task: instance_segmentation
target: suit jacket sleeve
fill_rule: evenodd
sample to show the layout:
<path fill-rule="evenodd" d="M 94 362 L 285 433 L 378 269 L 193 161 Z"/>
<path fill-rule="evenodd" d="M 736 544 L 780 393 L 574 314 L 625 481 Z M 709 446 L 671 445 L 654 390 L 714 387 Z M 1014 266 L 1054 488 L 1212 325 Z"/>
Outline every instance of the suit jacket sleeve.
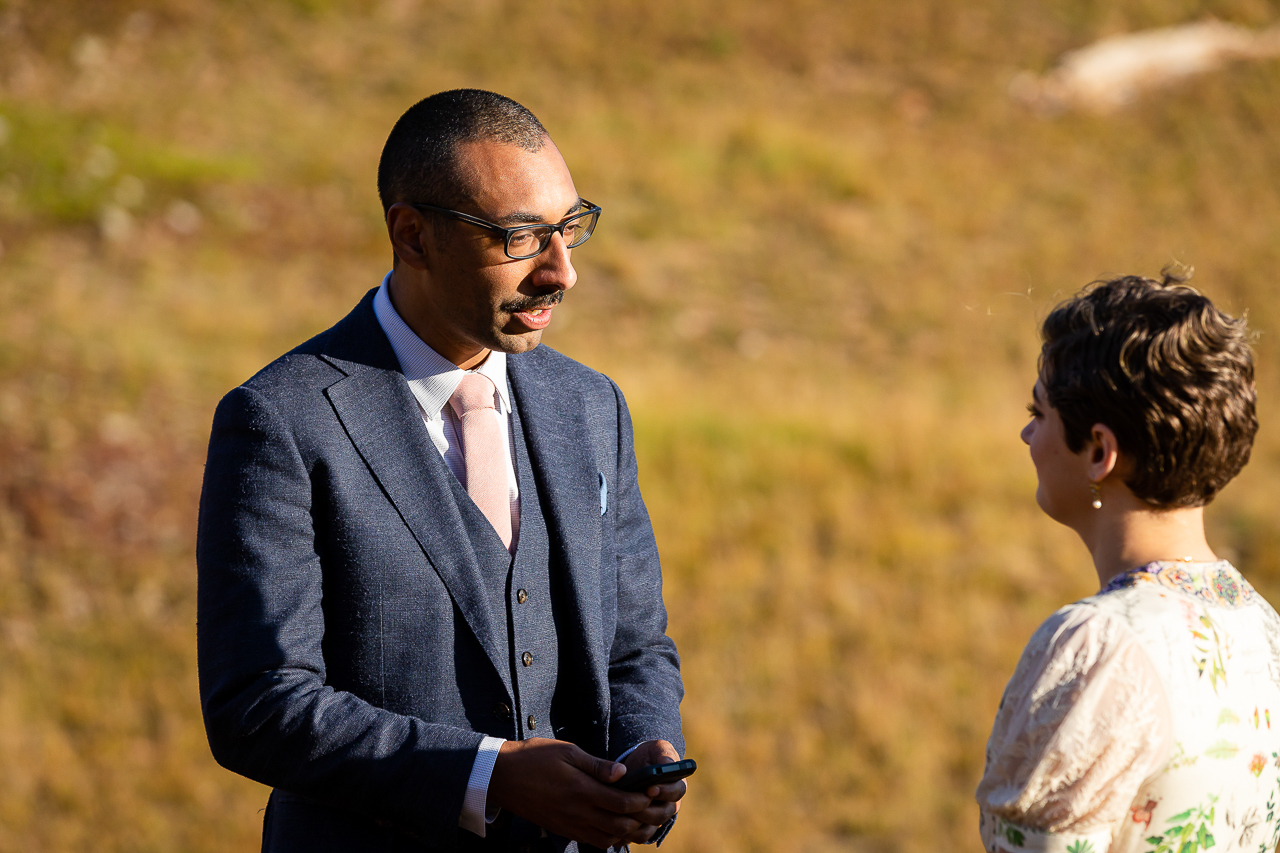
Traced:
<path fill-rule="evenodd" d="M 617 401 L 618 456 L 616 497 L 608 511 L 616 513 L 613 523 L 617 576 L 617 622 L 609 657 L 610 719 L 609 742 L 613 756 L 641 742 L 654 739 L 668 740 L 684 755 L 679 709 L 683 688 L 679 670 L 680 662 L 673 641 L 666 635 L 667 615 L 663 602 L 661 569 L 651 523 L 639 489 L 631 418 L 620 390 L 613 386 Z"/>
<path fill-rule="evenodd" d="M 322 571 L 312 516 L 313 483 L 289 423 L 261 393 L 243 386 L 226 395 L 215 415 L 201 500 L 197 547 L 199 676 L 204 717 L 212 752 L 221 765 L 257 781 L 370 815 L 441 840 L 455 833 L 468 777 L 482 734 L 394 713 L 326 685 Z"/>

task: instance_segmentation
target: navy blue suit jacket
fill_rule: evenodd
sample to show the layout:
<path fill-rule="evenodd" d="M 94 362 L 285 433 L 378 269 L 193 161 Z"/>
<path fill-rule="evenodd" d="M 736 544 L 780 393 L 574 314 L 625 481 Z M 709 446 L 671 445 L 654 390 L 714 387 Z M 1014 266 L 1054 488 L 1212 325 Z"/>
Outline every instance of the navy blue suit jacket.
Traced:
<path fill-rule="evenodd" d="M 224 767 L 278 789 L 272 806 L 341 815 L 346 830 L 367 834 L 371 849 L 384 829 L 427 849 L 451 850 L 459 843 L 458 821 L 468 778 L 483 734 L 514 738 L 512 725 L 493 716 L 495 704 L 511 701 L 510 658 L 490 604 L 450 483 L 451 473 L 430 439 L 414 399 L 372 309 L 373 290 L 337 325 L 272 363 L 222 400 L 215 415 L 201 500 L 197 550 L 199 679 L 205 724 L 213 754 Z M 640 496 L 629 415 L 619 389 L 607 378 L 543 346 L 508 359 L 509 378 L 547 518 L 555 577 L 565 605 L 556 617 L 560 648 L 572 651 L 558 675 L 557 701 L 570 698 L 569 723 L 556 735 L 607 758 L 638 742 L 661 737 L 683 751 L 678 708 L 683 693 L 675 647 L 667 636 L 658 558 L 648 515 Z M 351 839 L 315 847 L 323 838 L 288 847 L 350 850 Z"/>

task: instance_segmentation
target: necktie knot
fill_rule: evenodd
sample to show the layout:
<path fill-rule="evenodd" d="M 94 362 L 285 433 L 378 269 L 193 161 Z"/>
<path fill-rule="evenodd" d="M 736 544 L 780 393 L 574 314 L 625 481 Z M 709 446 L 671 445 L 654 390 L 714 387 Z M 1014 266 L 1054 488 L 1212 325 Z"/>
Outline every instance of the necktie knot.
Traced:
<path fill-rule="evenodd" d="M 449 401 L 456 415 L 461 418 L 470 413 L 479 410 L 487 409 L 491 410 L 495 408 L 494 399 L 496 388 L 493 382 L 487 377 L 481 374 L 471 373 L 465 375 Z"/>

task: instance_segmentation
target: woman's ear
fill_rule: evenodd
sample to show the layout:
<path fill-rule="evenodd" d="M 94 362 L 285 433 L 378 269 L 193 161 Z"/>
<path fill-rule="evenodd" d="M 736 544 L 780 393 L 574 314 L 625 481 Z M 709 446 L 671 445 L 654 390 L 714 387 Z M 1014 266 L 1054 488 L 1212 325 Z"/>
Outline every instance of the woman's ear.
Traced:
<path fill-rule="evenodd" d="M 1086 457 L 1087 474 L 1091 482 L 1099 483 L 1112 473 L 1120 464 L 1120 453 L 1117 439 L 1111 428 L 1098 422 L 1092 426 L 1089 439 L 1083 452 Z"/>

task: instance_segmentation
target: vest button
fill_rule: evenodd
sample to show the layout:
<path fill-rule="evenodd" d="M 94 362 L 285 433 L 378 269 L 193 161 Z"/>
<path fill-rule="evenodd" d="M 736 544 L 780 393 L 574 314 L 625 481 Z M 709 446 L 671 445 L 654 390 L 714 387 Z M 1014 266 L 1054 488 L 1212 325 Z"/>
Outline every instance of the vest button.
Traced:
<path fill-rule="evenodd" d="M 531 666 L 533 662 L 533 657 L 531 653 L 526 651 L 522 656 L 521 660 L 525 667 Z"/>
<path fill-rule="evenodd" d="M 519 589 L 516 594 L 517 602 L 521 604 L 525 603 L 527 601 L 528 595 L 525 589 Z"/>
<path fill-rule="evenodd" d="M 493 712 L 495 717 L 500 720 L 510 720 L 512 716 L 512 711 L 509 705 L 504 702 L 499 702 L 494 707 Z"/>
<path fill-rule="evenodd" d="M 534 716 L 530 715 L 527 719 L 527 726 L 530 731 L 536 729 L 536 720 Z"/>

